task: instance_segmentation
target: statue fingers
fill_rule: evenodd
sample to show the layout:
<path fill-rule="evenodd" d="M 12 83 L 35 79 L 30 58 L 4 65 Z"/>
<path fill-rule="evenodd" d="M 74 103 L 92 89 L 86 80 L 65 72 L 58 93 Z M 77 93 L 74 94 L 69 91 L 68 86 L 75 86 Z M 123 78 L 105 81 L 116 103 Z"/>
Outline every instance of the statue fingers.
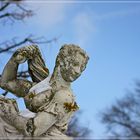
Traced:
<path fill-rule="evenodd" d="M 37 45 L 28 45 L 30 46 L 26 46 L 26 50 L 28 51 L 29 55 L 29 57 L 33 58 L 39 54 L 39 47 L 38 49 Z"/>
<path fill-rule="evenodd" d="M 30 45 L 26 47 L 26 50 L 31 52 L 32 53 L 34 49 L 34 46 L 32 45 Z"/>

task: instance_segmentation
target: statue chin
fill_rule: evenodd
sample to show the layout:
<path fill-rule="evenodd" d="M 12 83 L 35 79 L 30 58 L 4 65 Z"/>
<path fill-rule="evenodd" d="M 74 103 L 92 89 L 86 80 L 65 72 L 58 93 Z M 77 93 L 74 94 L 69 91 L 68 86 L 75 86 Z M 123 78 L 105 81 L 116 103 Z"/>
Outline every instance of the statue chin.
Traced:
<path fill-rule="evenodd" d="M 68 82 L 72 82 L 76 80 L 80 75 L 76 75 L 74 76 L 63 76 L 65 77 L 62 76 L 65 81 Z"/>

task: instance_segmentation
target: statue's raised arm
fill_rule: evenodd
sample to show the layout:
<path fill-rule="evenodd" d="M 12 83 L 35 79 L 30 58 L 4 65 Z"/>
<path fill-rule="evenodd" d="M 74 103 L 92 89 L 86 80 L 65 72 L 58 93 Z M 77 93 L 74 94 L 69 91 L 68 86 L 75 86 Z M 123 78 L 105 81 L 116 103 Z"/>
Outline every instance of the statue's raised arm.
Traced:
<path fill-rule="evenodd" d="M 0 87 L 10 92 L 19 97 L 23 97 L 26 96 L 29 91 L 29 90 L 34 84 L 34 82 L 37 83 L 41 81 L 47 77 L 49 73 L 49 70 L 47 69 L 43 60 L 40 52 L 37 46 L 35 45 L 31 45 L 29 46 L 23 47 L 17 50 L 12 56 L 6 65 L 2 73 L 2 76 L 0 80 Z M 17 77 L 18 68 L 19 64 L 23 63 L 27 60 L 28 62 L 28 67 L 31 78 L 32 78 L 32 82 L 25 79 L 21 79 Z"/>

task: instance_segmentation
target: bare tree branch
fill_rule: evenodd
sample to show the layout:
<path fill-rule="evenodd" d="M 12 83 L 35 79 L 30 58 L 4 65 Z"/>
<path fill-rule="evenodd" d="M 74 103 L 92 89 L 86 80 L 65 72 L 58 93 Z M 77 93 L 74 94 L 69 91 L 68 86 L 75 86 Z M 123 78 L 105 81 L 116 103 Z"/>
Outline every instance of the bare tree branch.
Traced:
<path fill-rule="evenodd" d="M 134 136 L 139 137 L 140 137 L 140 118 L 139 120 L 140 112 L 140 108 L 139 110 L 140 102 L 140 84 L 136 84 L 135 92 L 128 92 L 125 97 L 119 100 L 113 105 L 108 109 L 105 110 L 101 115 L 101 119 L 102 123 L 103 123 L 107 126 L 108 132 L 110 132 L 112 135 L 117 134 L 117 136 L 134 137 Z M 122 131 L 117 131 L 120 130 Z"/>
<path fill-rule="evenodd" d="M 78 111 L 74 118 L 72 118 L 71 122 L 69 124 L 68 129 L 66 133 L 68 136 L 79 137 L 83 138 L 89 136 L 89 135 L 91 132 L 91 131 L 88 127 L 88 126 L 85 127 L 81 125 L 80 126 L 79 117 L 80 116 L 82 112 L 80 111 Z"/>
<path fill-rule="evenodd" d="M 140 133 L 136 130 L 137 129 L 130 124 L 131 123 L 122 122 L 118 120 L 115 120 L 111 123 L 114 123 L 119 124 L 119 125 L 127 128 L 132 132 L 133 132 L 134 135 L 139 136 L 140 136 Z"/>
<path fill-rule="evenodd" d="M 18 72 L 17 77 L 27 78 L 30 77 L 29 72 L 28 74 L 28 70 L 24 70 L 26 71 L 22 71 Z"/>
<path fill-rule="evenodd" d="M 8 1 L 1 1 L 1 5 L 2 5 L 0 9 L 0 20 L 4 20 L 4 18 L 6 23 L 6 21 L 10 21 L 14 22 L 16 20 L 22 21 L 23 20 L 27 17 L 29 17 L 33 16 L 33 11 L 26 8 L 24 7 L 26 6 L 22 6 L 21 2 L 24 0 L 10 0 Z M 5 11 L 6 8 L 6 13 Z"/>
<path fill-rule="evenodd" d="M 1 12 L 2 11 L 10 5 L 10 3 L 9 2 L 5 2 L 7 3 L 3 3 L 5 4 L 1 6 L 0 11 Z"/>
<path fill-rule="evenodd" d="M 8 93 L 8 91 L 5 91 L 5 92 L 0 95 L 6 96 Z"/>
<path fill-rule="evenodd" d="M 16 4 L 18 8 L 27 13 L 32 11 L 33 10 L 29 10 L 22 6 L 22 5 L 18 3 Z"/>
<path fill-rule="evenodd" d="M 0 15 L 0 19 L 7 17 L 11 16 L 10 15 L 9 13 L 4 13 L 6 14 Z"/>
<path fill-rule="evenodd" d="M 8 12 L 0 15 L 0 19 L 7 18 L 8 18 L 11 19 L 9 18 L 17 20 L 22 20 L 26 17 L 29 17 L 33 15 L 32 12 L 33 11 L 27 11 L 29 12 L 15 13 L 14 12 L 12 13 Z"/>
<path fill-rule="evenodd" d="M 6 44 L 6 48 L 2 49 L 4 48 L 0 48 L 0 53 L 6 52 L 9 51 L 9 50 L 21 45 L 27 42 L 28 42 L 28 38 L 25 38 L 25 39 L 21 41 L 10 46 L 11 45 Z"/>
<path fill-rule="evenodd" d="M 34 38 L 33 35 L 29 35 L 29 36 L 18 42 L 16 38 L 13 38 L 12 41 L 6 41 L 0 44 L 1 48 L 0 46 L 0 53 L 2 53 L 6 52 L 6 53 L 15 48 L 19 46 L 23 45 L 27 43 L 40 44 L 48 44 L 54 42 L 55 42 L 59 39 L 57 38 L 55 38 L 48 40 L 43 37 Z M 12 50 L 11 52 L 13 52 Z"/>
<path fill-rule="evenodd" d="M 28 72 L 28 70 L 24 70 L 26 71 L 21 71 L 17 73 L 17 77 L 28 78 L 30 76 Z M 0 73 L 0 86 L 1 84 L 1 77 L 2 75 Z"/>

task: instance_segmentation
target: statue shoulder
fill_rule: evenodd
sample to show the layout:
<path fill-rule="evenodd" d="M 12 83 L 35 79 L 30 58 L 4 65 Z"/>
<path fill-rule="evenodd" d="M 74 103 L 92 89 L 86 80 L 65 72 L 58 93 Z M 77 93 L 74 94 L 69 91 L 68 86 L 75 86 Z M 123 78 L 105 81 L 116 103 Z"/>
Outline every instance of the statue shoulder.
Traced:
<path fill-rule="evenodd" d="M 73 94 L 71 90 L 67 88 L 63 88 L 61 89 L 55 93 L 55 97 L 54 95 L 55 100 L 59 101 L 60 102 L 66 102 L 66 101 L 70 102 L 74 100 L 74 98 Z"/>

